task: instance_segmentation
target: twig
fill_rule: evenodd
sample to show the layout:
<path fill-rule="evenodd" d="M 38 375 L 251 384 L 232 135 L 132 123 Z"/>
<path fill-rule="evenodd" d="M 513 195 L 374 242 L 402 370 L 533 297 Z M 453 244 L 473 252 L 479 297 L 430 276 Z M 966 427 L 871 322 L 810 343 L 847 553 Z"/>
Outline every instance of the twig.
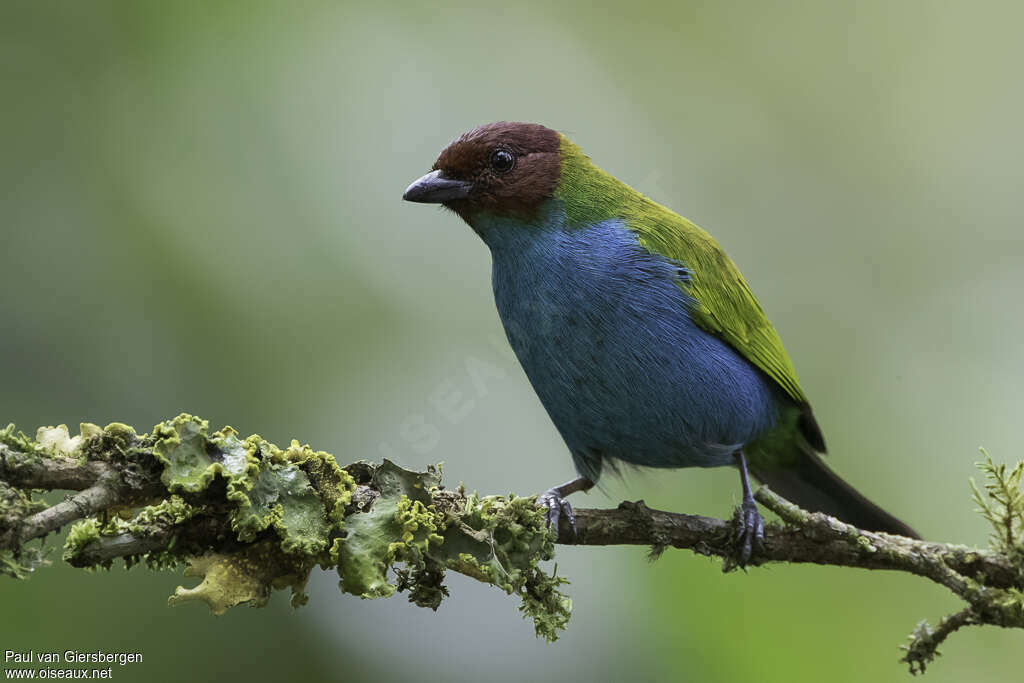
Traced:
<path fill-rule="evenodd" d="M 24 521 L 19 532 L 19 537 L 22 542 L 41 537 L 70 523 L 102 511 L 121 501 L 121 495 L 114 477 L 107 476 L 97 483 L 36 514 Z"/>

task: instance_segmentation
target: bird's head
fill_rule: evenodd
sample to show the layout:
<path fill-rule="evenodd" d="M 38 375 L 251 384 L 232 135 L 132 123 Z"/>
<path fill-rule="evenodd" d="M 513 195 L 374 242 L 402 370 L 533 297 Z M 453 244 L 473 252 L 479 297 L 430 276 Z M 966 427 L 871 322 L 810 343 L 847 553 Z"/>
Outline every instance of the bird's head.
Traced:
<path fill-rule="evenodd" d="M 535 213 L 543 202 L 554 195 L 561 169 L 560 147 L 562 138 L 558 132 L 537 124 L 505 122 L 498 122 L 475 128 L 450 143 L 440 154 L 430 172 L 412 183 L 405 191 L 403 199 L 414 202 L 443 204 L 472 225 L 474 217 L 483 213 L 527 219 Z"/>

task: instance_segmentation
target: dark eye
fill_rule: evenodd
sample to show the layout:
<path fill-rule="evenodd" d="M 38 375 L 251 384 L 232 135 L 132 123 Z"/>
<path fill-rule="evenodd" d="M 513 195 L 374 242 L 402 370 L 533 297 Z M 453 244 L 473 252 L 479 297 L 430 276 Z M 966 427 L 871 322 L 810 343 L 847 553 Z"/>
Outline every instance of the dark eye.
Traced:
<path fill-rule="evenodd" d="M 490 164 L 493 169 L 500 173 L 506 173 L 512 170 L 515 165 L 515 158 L 512 153 L 504 149 L 498 149 L 493 152 L 490 159 Z"/>

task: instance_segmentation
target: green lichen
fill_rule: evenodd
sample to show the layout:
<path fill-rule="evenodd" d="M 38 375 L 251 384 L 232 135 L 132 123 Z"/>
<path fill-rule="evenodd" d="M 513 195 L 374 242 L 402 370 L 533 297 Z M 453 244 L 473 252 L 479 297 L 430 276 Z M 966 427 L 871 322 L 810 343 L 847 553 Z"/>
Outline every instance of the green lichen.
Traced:
<path fill-rule="evenodd" d="M 858 534 L 856 537 L 856 542 L 861 551 L 868 554 L 877 552 L 877 547 L 871 543 L 867 537 Z"/>
<path fill-rule="evenodd" d="M 321 501 L 303 471 L 293 464 L 279 465 L 265 462 L 248 492 L 246 503 L 235 513 L 233 525 L 241 541 L 252 541 L 264 530 L 272 527 L 282 539 L 282 548 L 285 552 L 316 554 L 326 549 L 332 524 L 327 521 Z"/>
<path fill-rule="evenodd" d="M 449 597 L 449 591 L 444 584 L 445 568 L 436 562 L 427 559 L 423 566 L 412 568 L 404 578 L 404 585 L 400 584 L 399 590 L 409 590 L 409 601 L 418 606 L 437 610 L 444 598 Z"/>
<path fill-rule="evenodd" d="M 525 616 L 533 620 L 536 635 L 550 642 L 557 640 L 561 631 L 566 627 L 572 612 L 572 600 L 559 591 L 557 587 L 569 583 L 567 579 L 557 576 L 557 566 L 550 576 L 537 567 L 533 567 L 526 575 L 526 581 L 521 589 L 522 603 L 520 610 Z"/>
<path fill-rule="evenodd" d="M 11 487 L 0 480 L 0 532 L 15 529 L 22 520 L 46 508 L 46 503 L 35 498 L 34 492 Z M 25 578 L 36 569 L 49 563 L 46 557 L 47 551 L 41 547 L 20 547 L 18 554 L 8 548 L 0 552 L 0 574 L 19 579 Z"/>
<path fill-rule="evenodd" d="M 68 561 L 80 554 L 89 546 L 101 541 L 101 524 L 96 518 L 88 518 L 75 523 L 71 528 L 64 543 L 63 560 Z"/>
<path fill-rule="evenodd" d="M 250 603 L 256 607 L 265 605 L 269 599 L 270 593 L 268 585 L 253 571 L 258 565 L 237 555 L 212 554 L 193 560 L 185 572 L 185 576 L 202 578 L 201 583 L 193 588 L 178 587 L 173 595 L 167 599 L 170 606 L 195 600 L 205 602 L 215 615 L 222 615 L 230 608 L 243 603 Z"/>
<path fill-rule="evenodd" d="M 169 491 L 194 493 L 204 490 L 217 474 L 225 472 L 223 465 L 213 460 L 207 450 L 207 436 L 208 422 L 186 414 L 181 414 L 172 421 L 162 423 L 154 428 L 153 435 L 157 440 L 153 449 L 154 456 L 165 466 L 161 481 Z"/>
<path fill-rule="evenodd" d="M 367 598 L 390 597 L 398 587 L 388 580 L 388 572 L 396 561 L 406 561 L 416 565 L 420 564 L 430 536 L 435 535 L 441 520 L 435 511 L 428 509 L 431 502 L 429 491 L 440 484 L 440 476 L 433 468 L 423 473 L 410 472 L 386 460 L 373 473 L 372 486 L 381 493 L 369 510 L 349 516 L 345 522 L 346 536 L 339 541 L 336 549 L 341 591 Z"/>
<path fill-rule="evenodd" d="M 45 502 L 34 497 L 33 492 L 11 487 L 4 482 L 0 480 L 0 528 L 8 528 L 12 527 L 21 520 L 48 507 Z"/>
<path fill-rule="evenodd" d="M 127 534 L 137 537 L 144 538 L 170 533 L 204 511 L 206 507 L 199 507 L 189 504 L 180 495 L 170 495 L 167 499 L 155 504 L 143 507 L 134 512 L 123 511 L 119 514 L 108 515 L 106 522 L 99 529 L 100 537 L 110 537 Z M 174 540 L 166 550 L 149 552 L 142 555 L 124 557 L 125 567 L 129 568 L 141 562 L 150 568 L 156 570 L 167 570 L 176 568 L 188 560 L 179 553 L 175 552 Z M 84 546 L 76 549 L 76 554 L 87 548 Z M 64 559 L 75 559 L 70 556 Z"/>
<path fill-rule="evenodd" d="M 925 620 L 921 620 L 908 637 L 909 644 L 900 646 L 906 653 L 901 661 L 906 662 L 909 666 L 909 672 L 913 675 L 920 673 L 925 673 L 928 664 L 932 662 L 936 656 L 941 656 L 942 653 L 938 651 L 937 646 L 935 629 Z"/>
<path fill-rule="evenodd" d="M 344 519 L 346 506 L 350 503 L 356 487 L 353 477 L 339 466 L 333 456 L 323 451 L 314 451 L 307 445 L 299 445 L 298 441 L 293 440 L 287 450 L 283 452 L 283 457 L 301 468 L 322 500 L 324 509 L 330 522 L 339 523 Z"/>
<path fill-rule="evenodd" d="M 16 425 L 10 422 L 5 429 L 0 430 L 0 444 L 8 447 L 13 450 L 27 454 L 31 454 L 35 452 L 35 444 L 32 438 L 20 431 L 16 431 Z"/>
<path fill-rule="evenodd" d="M 181 524 L 192 518 L 197 511 L 196 507 L 187 503 L 181 496 L 173 495 L 157 504 L 144 507 L 138 513 L 129 523 L 118 519 L 114 523 L 125 532 L 136 534 L 146 534 L 158 529 L 162 529 Z"/>
<path fill-rule="evenodd" d="M 544 514 L 536 505 L 533 498 L 492 496 L 483 498 L 471 493 L 466 499 L 457 524 L 450 524 L 443 533 L 444 544 L 430 554 L 433 558 L 450 568 L 496 586 L 511 594 L 517 594 L 524 600 L 520 608 L 526 617 L 533 619 L 537 635 L 551 641 L 555 640 L 568 621 L 572 607 L 571 600 L 557 589 L 568 581 L 554 574 L 548 575 L 539 568 L 539 561 L 551 559 L 554 554 L 553 538 L 547 527 Z"/>
<path fill-rule="evenodd" d="M 216 478 L 226 480 L 226 499 L 235 506 L 230 520 L 240 542 L 252 542 L 267 530 L 273 530 L 280 539 L 282 552 L 304 555 L 314 555 L 325 552 L 332 543 L 332 534 L 341 529 L 345 505 L 350 501 L 354 483 L 350 476 L 338 467 L 331 456 L 294 442 L 284 451 L 254 435 L 241 442 L 236 431 L 228 427 L 209 436 L 207 421 L 185 414 L 154 428 L 154 455 L 164 467 L 161 480 L 169 490 L 193 494 L 205 491 Z M 316 480 L 317 486 L 312 485 L 311 476 Z"/>
<path fill-rule="evenodd" d="M 252 436 L 244 444 L 249 464 L 246 477 L 239 479 L 233 490 L 239 509 L 232 524 L 239 533 L 239 540 L 248 541 L 267 528 L 274 528 L 282 539 L 282 548 L 285 552 L 315 555 L 324 552 L 331 543 L 331 533 L 341 529 L 346 505 L 350 502 L 355 483 L 351 476 L 340 468 L 330 455 L 321 451 L 313 451 L 308 445 L 300 446 L 296 440 L 285 451 Z M 261 463 L 254 457 L 254 453 L 265 453 L 267 458 Z M 231 441 L 238 441 L 229 435 L 222 440 L 232 449 Z M 258 469 L 251 469 L 254 461 Z"/>
<path fill-rule="evenodd" d="M 470 493 L 459 516 L 459 524 L 451 527 L 444 534 L 446 551 L 453 561 L 464 567 L 468 561 L 477 567 L 474 571 L 486 581 L 512 592 L 525 583 L 522 573 L 533 568 L 537 559 L 548 560 L 554 555 L 553 540 L 546 527 L 544 515 L 535 505 L 532 498 L 508 497 L 481 497 Z"/>
<path fill-rule="evenodd" d="M 161 481 L 170 489 L 187 495 L 207 493 L 214 481 L 223 480 L 225 501 L 231 505 L 230 521 L 237 540 L 262 549 L 256 554 L 244 550 L 245 562 L 231 560 L 237 555 L 213 556 L 191 570 L 193 574 L 202 568 L 208 578 L 193 592 L 183 589 L 176 594 L 178 601 L 213 594 L 220 596 L 208 601 L 216 613 L 233 600 L 261 605 L 274 587 L 292 586 L 294 606 L 306 602 L 302 589 L 313 565 L 330 561 L 330 552 L 343 528 L 345 509 L 356 487 L 351 475 L 341 469 L 330 455 L 293 441 L 285 451 L 255 435 L 242 441 L 230 426 L 209 435 L 207 421 L 185 414 L 154 428 L 154 453 L 164 468 Z M 244 577 L 242 590 L 227 600 L 223 586 L 229 577 Z M 278 542 L 264 538 L 271 531 Z M 265 565 L 259 572 L 255 568 L 259 563 Z"/>
<path fill-rule="evenodd" d="M 293 442 L 285 451 L 254 435 L 242 441 L 230 426 L 210 434 L 207 420 L 184 414 L 156 426 L 151 435 L 138 435 L 130 426 L 115 423 L 103 428 L 83 423 L 79 437 L 71 437 L 63 426 L 41 430 L 42 452 L 63 455 L 81 451 L 85 457 L 110 458 L 112 453 L 130 467 L 156 467 L 169 496 L 146 503 L 115 507 L 94 518 L 83 520 L 72 527 L 65 544 L 64 559 L 77 559 L 104 539 L 128 534 L 140 538 L 171 538 L 160 550 L 125 558 L 127 567 L 141 561 L 160 570 L 191 562 L 190 576 L 201 570 L 205 582 L 192 591 L 183 588 L 177 595 L 177 601 L 216 594 L 221 597 L 207 599 L 216 612 L 241 602 L 262 604 L 274 588 L 292 586 L 294 605 L 305 603 L 303 588 L 313 565 L 330 562 L 329 550 L 343 531 L 345 511 L 355 489 L 355 482 L 328 454 Z M 184 545 L 177 540 L 196 517 L 212 520 L 225 513 L 241 550 L 230 554 L 205 553 L 200 561 L 188 553 L 197 551 L 194 533 Z M 0 432 L 0 438 L 23 452 L 34 452 L 35 444 L 11 426 Z M 224 587 L 233 580 L 242 587 L 232 592 Z M 3 562 L 0 569 L 16 572 L 11 562 Z"/>
<path fill-rule="evenodd" d="M 63 558 L 78 566 L 111 566 L 112 560 L 98 560 L 126 546 L 158 549 L 124 558 L 126 566 L 142 563 L 159 570 L 187 564 L 186 576 L 202 577 L 197 587 L 177 589 L 169 603 L 202 601 L 217 615 L 238 604 L 265 605 L 274 590 L 291 587 L 293 606 L 306 603 L 304 588 L 313 566 L 338 569 L 340 590 L 367 598 L 387 597 L 403 591 L 414 604 L 435 609 L 449 593 L 444 584 L 446 571 L 457 571 L 521 597 L 521 612 L 533 620 L 539 636 L 553 641 L 568 620 L 572 602 L 558 590 L 567 581 L 540 568 L 539 562 L 553 557 L 553 539 L 533 498 L 487 497 L 442 489 L 439 467 L 413 472 L 385 460 L 382 465 L 360 462 L 342 470 L 331 455 L 294 441 L 284 450 L 256 435 L 243 439 L 229 426 L 211 434 L 207 421 L 184 413 L 144 434 L 117 422 L 103 428 L 84 422 L 75 437 L 63 426 L 43 428 L 35 441 L 10 426 L 0 431 L 0 448 L 31 456 L 45 455 L 107 461 L 122 475 L 127 494 L 107 509 L 70 527 Z M 0 483 L 0 529 L 13 527 L 46 505 Z M 23 577 L 38 558 L 22 547 L 18 553 L 0 552 L 0 573 Z"/>
<path fill-rule="evenodd" d="M 370 485 L 381 494 L 367 511 L 349 515 L 346 521 L 346 537 L 336 543 L 341 590 L 367 598 L 388 597 L 398 590 L 409 591 L 409 599 L 415 604 L 436 609 L 448 592 L 443 583 L 445 570 L 453 570 L 522 597 L 521 612 L 533 620 L 538 636 L 554 641 L 567 622 L 572 608 L 571 600 L 557 589 L 567 581 L 555 574 L 549 575 L 540 568 L 538 562 L 553 557 L 554 545 L 542 511 L 538 509 L 533 498 L 463 495 L 431 497 L 440 484 L 439 473 L 431 469 L 423 473 L 411 472 L 385 460 L 373 473 Z M 396 577 L 393 583 L 388 579 L 391 569 Z"/>
<path fill-rule="evenodd" d="M 0 574 L 17 579 L 24 579 L 37 569 L 49 564 L 46 551 L 37 547 L 22 548 L 20 554 L 16 555 L 13 551 L 7 550 L 0 551 Z"/>
<path fill-rule="evenodd" d="M 111 423 L 104 428 L 92 423 L 81 423 L 79 428 L 81 441 L 78 448 L 78 456 L 87 460 L 95 460 L 110 461 L 116 459 L 121 463 L 136 458 L 139 454 L 134 447 L 138 445 L 139 437 L 131 427 L 118 423 Z"/>
<path fill-rule="evenodd" d="M 133 427 L 122 423 L 115 422 L 109 424 L 103 428 L 103 432 L 104 436 L 110 438 L 123 444 L 129 444 L 136 440 L 138 436 Z"/>
<path fill-rule="evenodd" d="M 80 423 L 80 434 L 84 441 L 85 440 L 103 437 L 104 429 L 95 424 L 91 423 Z"/>
<path fill-rule="evenodd" d="M 246 603 L 258 608 L 266 605 L 273 590 L 291 587 L 293 591 L 292 605 L 297 607 L 307 603 L 308 597 L 304 591 L 313 564 L 288 558 L 280 553 L 273 543 L 263 542 L 252 545 L 242 552 L 231 554 L 212 554 L 193 559 L 185 573 L 186 576 L 202 577 L 200 584 L 192 588 L 178 587 L 168 601 L 169 606 L 191 601 L 203 601 L 215 615 L 223 615 L 229 608 Z"/>

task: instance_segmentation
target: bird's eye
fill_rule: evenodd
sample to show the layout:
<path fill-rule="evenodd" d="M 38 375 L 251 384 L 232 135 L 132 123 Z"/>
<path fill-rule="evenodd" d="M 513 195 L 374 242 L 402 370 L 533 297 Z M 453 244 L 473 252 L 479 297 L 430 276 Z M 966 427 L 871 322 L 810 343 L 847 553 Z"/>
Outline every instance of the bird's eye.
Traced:
<path fill-rule="evenodd" d="M 497 149 L 492 154 L 490 160 L 490 164 L 493 169 L 499 173 L 506 173 L 512 170 L 515 165 L 515 158 L 512 153 L 505 149 Z"/>

